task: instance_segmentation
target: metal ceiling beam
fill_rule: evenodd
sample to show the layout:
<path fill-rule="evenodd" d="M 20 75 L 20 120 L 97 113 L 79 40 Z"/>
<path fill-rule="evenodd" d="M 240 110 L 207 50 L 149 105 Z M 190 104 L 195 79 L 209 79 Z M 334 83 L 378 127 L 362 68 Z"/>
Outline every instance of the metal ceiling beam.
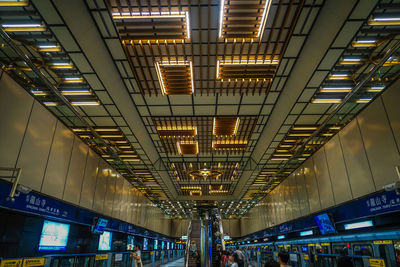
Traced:
<path fill-rule="evenodd" d="M 144 124 L 130 96 L 126 87 L 121 78 L 108 49 L 105 44 L 90 13 L 84 1 L 78 0 L 63 1 L 63 0 L 52 1 L 59 11 L 62 17 L 81 48 L 85 54 L 110 95 L 118 107 L 150 161 L 154 164 L 160 157 Z M 176 190 L 167 172 L 158 172 L 161 178 L 160 182 L 166 185 L 173 198 L 177 196 Z M 43 5 L 37 5 L 40 13 L 46 13 L 46 10 L 39 10 Z M 40 0 L 32 0 L 35 3 Z"/>
<path fill-rule="evenodd" d="M 331 44 L 341 29 L 342 24 L 346 21 L 350 13 L 359 2 L 355 0 L 331 0 L 326 1 L 308 37 L 292 71 L 293 74 L 289 77 L 285 86 L 280 96 L 277 101 L 269 119 L 253 151 L 251 156 L 253 160 L 259 163 L 273 140 L 291 109 L 303 91 L 318 65 L 323 58 L 326 50 L 330 48 Z M 251 180 L 255 177 L 256 171 L 244 171 L 234 193 L 234 198 L 239 199 L 243 196 L 249 187 Z M 369 9 L 368 15 L 375 6 L 378 0 L 370 1 L 369 5 L 365 5 L 365 9 Z"/>

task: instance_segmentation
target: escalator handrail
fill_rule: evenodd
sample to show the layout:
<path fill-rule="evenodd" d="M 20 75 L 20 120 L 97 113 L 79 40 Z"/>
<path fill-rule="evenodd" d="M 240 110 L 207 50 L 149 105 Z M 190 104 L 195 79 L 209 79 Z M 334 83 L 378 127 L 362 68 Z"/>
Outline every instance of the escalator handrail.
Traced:
<path fill-rule="evenodd" d="M 190 220 L 187 231 L 187 236 L 185 252 L 185 260 L 184 267 L 188 267 L 189 263 L 189 256 L 190 250 L 191 236 L 190 238 L 192 227 L 192 220 Z"/>

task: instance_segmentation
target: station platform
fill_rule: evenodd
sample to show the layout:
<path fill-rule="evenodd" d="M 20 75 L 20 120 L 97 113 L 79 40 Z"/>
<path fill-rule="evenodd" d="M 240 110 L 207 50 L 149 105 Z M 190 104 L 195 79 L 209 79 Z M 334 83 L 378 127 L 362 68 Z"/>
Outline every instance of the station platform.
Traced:
<path fill-rule="evenodd" d="M 163 265 L 160 266 L 167 267 L 183 267 L 184 265 L 184 258 L 180 258 L 182 259 L 179 259 L 173 262 Z"/>

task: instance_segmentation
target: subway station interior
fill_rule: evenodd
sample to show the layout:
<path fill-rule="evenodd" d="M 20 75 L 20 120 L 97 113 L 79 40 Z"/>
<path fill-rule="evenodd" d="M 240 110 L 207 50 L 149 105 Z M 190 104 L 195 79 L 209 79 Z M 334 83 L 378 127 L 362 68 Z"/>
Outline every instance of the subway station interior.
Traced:
<path fill-rule="evenodd" d="M 256 267 L 281 266 L 304 267 L 345 266 L 400 267 L 400 0 L 0 0 L 0 267 L 200 267 Z"/>

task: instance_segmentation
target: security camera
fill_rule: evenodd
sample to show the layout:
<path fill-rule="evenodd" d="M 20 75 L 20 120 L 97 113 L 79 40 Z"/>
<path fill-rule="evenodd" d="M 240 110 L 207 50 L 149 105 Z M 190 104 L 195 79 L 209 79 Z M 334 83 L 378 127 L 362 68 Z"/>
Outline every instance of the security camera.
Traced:
<path fill-rule="evenodd" d="M 395 190 L 396 194 L 400 194 L 400 181 L 399 181 L 383 186 L 383 189 L 386 191 L 390 191 Z"/>
<path fill-rule="evenodd" d="M 18 184 L 16 190 L 17 188 L 17 191 L 22 193 L 25 194 L 29 194 L 32 190 L 32 189 L 28 187 L 21 184 Z"/>

